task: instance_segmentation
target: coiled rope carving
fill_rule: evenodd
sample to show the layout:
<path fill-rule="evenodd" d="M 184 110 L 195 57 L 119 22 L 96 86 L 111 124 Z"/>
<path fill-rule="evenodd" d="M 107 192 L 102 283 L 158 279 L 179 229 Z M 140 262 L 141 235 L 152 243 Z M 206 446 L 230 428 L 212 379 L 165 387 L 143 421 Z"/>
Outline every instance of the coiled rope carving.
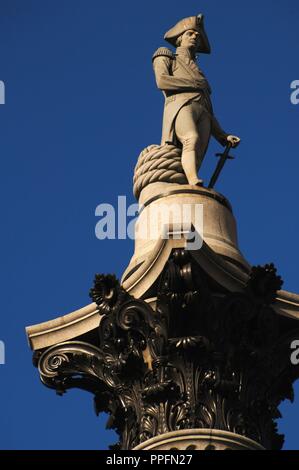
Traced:
<path fill-rule="evenodd" d="M 140 155 L 134 172 L 133 187 L 134 195 L 138 201 L 141 192 L 145 187 L 152 183 L 160 182 L 164 182 L 182 184 L 188 184 L 181 164 L 181 149 L 178 148 L 172 145 L 165 145 L 161 146 L 157 145 L 151 145 L 142 151 Z"/>

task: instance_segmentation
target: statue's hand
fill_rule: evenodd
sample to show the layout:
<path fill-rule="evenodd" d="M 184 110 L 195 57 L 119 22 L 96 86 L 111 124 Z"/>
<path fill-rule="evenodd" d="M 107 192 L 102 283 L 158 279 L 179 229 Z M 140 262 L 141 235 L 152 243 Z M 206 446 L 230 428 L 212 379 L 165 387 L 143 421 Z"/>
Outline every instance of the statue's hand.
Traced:
<path fill-rule="evenodd" d="M 232 148 L 235 148 L 240 144 L 241 140 L 239 137 L 233 135 L 229 135 L 227 138 L 227 140 L 230 144 L 231 142 Z"/>

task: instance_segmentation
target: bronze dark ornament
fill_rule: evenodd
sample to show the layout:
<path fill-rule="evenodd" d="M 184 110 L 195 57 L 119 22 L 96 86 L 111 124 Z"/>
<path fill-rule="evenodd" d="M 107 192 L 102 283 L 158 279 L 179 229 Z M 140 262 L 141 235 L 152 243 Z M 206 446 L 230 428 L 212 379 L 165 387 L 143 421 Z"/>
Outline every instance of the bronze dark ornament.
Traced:
<path fill-rule="evenodd" d="M 119 284 L 114 276 L 97 275 L 90 295 L 97 304 L 101 318 L 96 345 L 83 341 L 72 341 L 57 345 L 37 354 L 36 361 L 43 382 L 61 394 L 74 386 L 94 393 L 96 413 L 105 412 L 111 414 L 107 426 L 116 430 L 120 437 L 120 442 L 112 448 L 131 449 L 155 436 L 177 430 L 202 428 L 228 431 L 251 438 L 268 449 L 281 449 L 284 437 L 278 435 L 275 420 L 280 416 L 278 406 L 283 398 L 293 399 L 292 382 L 299 374 L 298 368 L 290 365 L 289 344 L 299 331 L 294 329 L 292 320 L 275 315 L 271 303 L 282 283 L 273 265 L 253 268 L 248 282 L 242 292 L 231 293 L 215 283 L 193 260 L 188 250 L 174 250 L 161 275 L 156 288 L 157 304 L 155 311 L 143 300 L 133 298 Z"/>

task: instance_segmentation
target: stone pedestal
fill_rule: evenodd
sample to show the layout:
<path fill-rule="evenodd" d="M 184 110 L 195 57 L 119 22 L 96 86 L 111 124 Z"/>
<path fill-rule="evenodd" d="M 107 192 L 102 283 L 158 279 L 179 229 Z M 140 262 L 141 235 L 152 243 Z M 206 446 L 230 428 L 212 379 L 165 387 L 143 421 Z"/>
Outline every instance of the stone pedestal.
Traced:
<path fill-rule="evenodd" d="M 213 190 L 183 185 L 164 183 L 153 183 L 146 187 L 141 193 L 139 202 L 140 212 L 135 231 L 135 250 L 133 258 L 123 276 L 125 278 L 148 258 L 154 250 L 158 240 L 168 235 L 169 227 L 173 227 L 175 231 L 181 233 L 194 227 L 212 250 L 222 258 L 248 272 L 251 268 L 239 250 L 236 224 L 231 205 L 225 197 Z"/>

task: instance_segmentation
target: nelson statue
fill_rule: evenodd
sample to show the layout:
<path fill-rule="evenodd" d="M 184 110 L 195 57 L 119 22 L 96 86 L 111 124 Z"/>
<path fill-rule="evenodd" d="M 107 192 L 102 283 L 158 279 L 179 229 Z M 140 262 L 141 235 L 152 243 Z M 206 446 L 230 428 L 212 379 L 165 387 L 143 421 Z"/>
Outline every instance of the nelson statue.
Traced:
<path fill-rule="evenodd" d="M 235 147 L 240 143 L 240 138 L 225 132 L 220 125 L 214 114 L 211 99 L 211 89 L 205 76 L 196 63 L 196 54 L 201 53 L 210 54 L 210 44 L 205 31 L 203 14 L 186 18 L 180 21 L 165 34 L 164 39 L 177 48 L 175 53 L 165 47 L 158 48 L 153 57 L 153 64 L 157 86 L 163 93 L 165 97 L 162 137 L 161 145 L 172 144 L 182 148 L 181 163 L 189 185 L 202 185 L 203 181 L 197 175 L 206 153 L 211 134 L 221 145 Z"/>

